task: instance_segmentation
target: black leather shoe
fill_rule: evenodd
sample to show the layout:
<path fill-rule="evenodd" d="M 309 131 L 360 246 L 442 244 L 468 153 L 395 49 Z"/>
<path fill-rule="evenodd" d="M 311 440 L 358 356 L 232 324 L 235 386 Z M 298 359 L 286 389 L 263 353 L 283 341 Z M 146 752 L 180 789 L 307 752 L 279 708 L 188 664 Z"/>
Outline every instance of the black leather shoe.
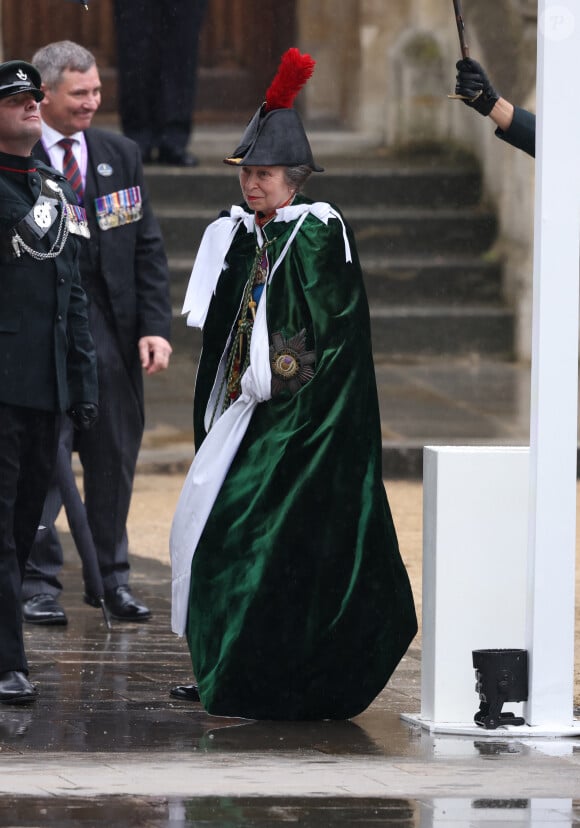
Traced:
<path fill-rule="evenodd" d="M 199 165 L 199 159 L 194 155 L 186 151 L 180 151 L 164 148 L 159 150 L 158 159 L 159 164 L 174 166 L 189 167 L 195 167 Z"/>
<path fill-rule="evenodd" d="M 187 685 L 176 685 L 170 689 L 170 696 L 177 699 L 195 702 L 200 702 L 199 690 L 197 684 L 189 684 Z"/>
<path fill-rule="evenodd" d="M 35 700 L 37 696 L 37 690 L 28 680 L 24 673 L 19 671 L 9 671 L 0 674 L 0 703 L 26 704 Z"/>
<path fill-rule="evenodd" d="M 67 625 L 68 621 L 64 610 L 53 595 L 44 593 L 39 593 L 24 601 L 22 607 L 24 621 L 39 625 L 62 626 Z"/>
<path fill-rule="evenodd" d="M 121 585 L 113 589 L 105 591 L 105 604 L 111 616 L 117 620 L 135 622 L 147 621 L 151 616 L 151 611 L 143 604 L 133 597 L 130 588 L 126 585 Z M 87 604 L 96 607 L 100 606 L 100 602 L 91 595 L 85 594 L 84 599 Z"/>

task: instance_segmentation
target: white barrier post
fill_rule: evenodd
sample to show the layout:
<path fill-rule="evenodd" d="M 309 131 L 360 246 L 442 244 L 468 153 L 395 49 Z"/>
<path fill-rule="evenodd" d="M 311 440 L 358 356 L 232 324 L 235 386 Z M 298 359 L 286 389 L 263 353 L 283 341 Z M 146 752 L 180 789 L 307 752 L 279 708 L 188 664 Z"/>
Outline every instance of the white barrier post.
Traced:
<path fill-rule="evenodd" d="M 580 47 L 580 0 L 539 0 L 538 18 L 537 118 L 532 355 L 532 377 L 530 447 L 530 521 L 528 554 L 527 645 L 530 657 L 529 701 L 526 708 L 527 723 L 538 727 L 568 728 L 573 721 L 574 611 L 578 367 L 578 340 L 580 181 L 580 107 L 570 101 L 569 79 L 577 76 Z"/>
<path fill-rule="evenodd" d="M 466 721 L 473 682 L 465 664 L 468 650 L 517 648 L 522 611 L 525 624 L 525 646 L 529 655 L 529 696 L 525 708 L 526 727 L 501 728 L 513 735 L 580 735 L 580 723 L 573 720 L 575 592 L 575 549 L 577 452 L 579 256 L 580 226 L 580 109 L 569 86 L 577 74 L 580 49 L 580 0 L 540 0 L 538 10 L 537 112 L 531 406 L 529 467 L 525 489 L 515 460 L 507 461 L 499 449 L 492 469 L 480 467 L 481 459 L 473 449 L 445 447 L 426 449 L 424 475 L 424 517 L 422 699 L 421 716 L 403 716 L 434 731 L 469 733 L 474 724 Z M 490 616 L 480 611 L 487 600 L 504 609 L 502 601 L 514 601 L 513 617 L 498 615 L 500 627 L 490 626 Z M 498 554 L 514 584 L 498 590 Z M 527 540 L 523 541 L 520 505 L 527 503 Z M 528 573 L 524 584 L 513 576 L 518 564 Z M 485 539 L 496 534 L 499 545 L 489 545 L 489 556 L 485 555 Z M 512 531 L 511 543 L 503 544 L 505 533 Z M 480 486 L 485 475 L 487 494 Z M 507 479 L 513 488 L 503 490 Z"/>
<path fill-rule="evenodd" d="M 526 546 L 528 517 L 527 500 L 529 473 L 529 449 L 521 447 L 486 447 L 434 446 L 424 448 L 424 494 L 421 716 L 415 717 L 406 714 L 403 718 L 428 728 L 433 732 L 461 732 L 478 730 L 472 718 L 480 705 L 472 661 L 472 650 L 491 648 L 520 649 L 525 647 Z M 521 710 L 508 705 L 506 709 L 521 715 Z"/>

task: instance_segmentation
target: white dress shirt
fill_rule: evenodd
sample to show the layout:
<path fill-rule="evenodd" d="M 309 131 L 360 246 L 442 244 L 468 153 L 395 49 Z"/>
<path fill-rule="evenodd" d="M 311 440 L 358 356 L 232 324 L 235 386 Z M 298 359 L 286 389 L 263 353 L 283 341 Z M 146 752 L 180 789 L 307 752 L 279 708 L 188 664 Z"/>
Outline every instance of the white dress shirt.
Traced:
<path fill-rule="evenodd" d="M 61 173 L 63 170 L 64 148 L 57 143 L 64 138 L 69 138 L 73 140 L 72 150 L 82 175 L 83 184 L 83 188 L 86 188 L 86 175 L 88 159 L 88 152 L 84 132 L 80 131 L 67 136 L 42 122 L 42 136 L 41 141 L 49 157 L 51 165 Z"/>

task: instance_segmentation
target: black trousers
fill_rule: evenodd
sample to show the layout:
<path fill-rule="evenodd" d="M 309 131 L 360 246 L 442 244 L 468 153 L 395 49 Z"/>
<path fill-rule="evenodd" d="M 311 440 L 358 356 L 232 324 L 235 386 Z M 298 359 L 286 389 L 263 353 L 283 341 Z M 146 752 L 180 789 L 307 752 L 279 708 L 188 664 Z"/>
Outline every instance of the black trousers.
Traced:
<path fill-rule="evenodd" d="M 0 403 L 0 673 L 14 670 L 28 673 L 28 666 L 24 649 L 22 626 L 21 589 L 26 562 L 38 528 L 44 501 L 55 463 L 58 431 L 60 417 L 54 413 L 13 406 Z"/>
<path fill-rule="evenodd" d="M 96 554 L 105 590 L 128 583 L 130 569 L 126 523 L 130 505 L 135 471 L 144 428 L 143 407 L 120 351 L 112 324 L 94 301 L 89 307 L 89 323 L 96 349 L 99 390 L 99 419 L 89 431 L 74 433 L 68 417 L 63 421 L 59 443 L 60 455 L 64 452 L 70 466 L 73 440 L 83 467 L 84 501 L 72 507 L 78 510 L 72 519 L 78 524 L 86 524 L 90 537 L 89 541 L 94 549 L 85 550 L 87 555 Z M 63 549 L 54 523 L 63 504 L 57 466 L 42 513 L 41 524 L 47 528 L 39 530 L 27 563 L 22 595 L 26 599 L 37 593 L 60 594 L 62 587 L 59 577 L 63 564 Z"/>
<path fill-rule="evenodd" d="M 139 4 L 130 3 L 125 0 L 115 0 L 114 5 L 117 45 L 117 54 L 120 112 L 123 132 L 138 143 L 145 158 L 155 149 L 181 152 L 186 148 L 190 136 L 197 78 L 199 35 L 209 0 L 140 0 Z"/>

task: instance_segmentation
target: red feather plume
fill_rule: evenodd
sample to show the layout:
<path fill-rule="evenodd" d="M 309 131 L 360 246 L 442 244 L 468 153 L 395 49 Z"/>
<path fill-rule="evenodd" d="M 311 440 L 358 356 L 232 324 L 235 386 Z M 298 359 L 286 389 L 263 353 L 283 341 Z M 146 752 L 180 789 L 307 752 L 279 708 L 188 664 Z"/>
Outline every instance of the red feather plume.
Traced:
<path fill-rule="evenodd" d="M 312 75 L 316 62 L 307 54 L 301 54 L 297 48 L 292 47 L 282 57 L 276 74 L 266 93 L 266 112 L 283 108 L 291 108 L 296 95 Z"/>

